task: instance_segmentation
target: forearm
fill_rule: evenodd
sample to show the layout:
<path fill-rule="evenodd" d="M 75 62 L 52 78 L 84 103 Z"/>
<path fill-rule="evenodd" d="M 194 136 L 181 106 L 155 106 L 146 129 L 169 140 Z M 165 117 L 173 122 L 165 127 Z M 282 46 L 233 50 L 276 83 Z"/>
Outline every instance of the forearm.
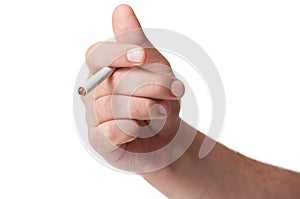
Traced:
<path fill-rule="evenodd" d="M 142 175 L 146 180 L 169 198 L 300 198 L 300 174 L 261 163 L 246 157 L 225 147 L 221 144 L 217 143 L 213 150 L 203 159 L 198 159 L 198 152 L 204 137 L 203 133 L 198 133 L 193 143 L 183 156 L 169 166 L 159 171 L 145 174 Z"/>

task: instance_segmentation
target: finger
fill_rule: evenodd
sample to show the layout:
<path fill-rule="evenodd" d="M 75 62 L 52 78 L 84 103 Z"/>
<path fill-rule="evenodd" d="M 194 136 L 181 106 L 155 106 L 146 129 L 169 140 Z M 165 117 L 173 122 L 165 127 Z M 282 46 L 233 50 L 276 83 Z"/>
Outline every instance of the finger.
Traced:
<path fill-rule="evenodd" d="M 125 67 L 124 69 L 120 69 L 114 72 L 114 74 L 101 84 L 96 87 L 95 96 L 96 99 L 105 95 L 123 95 L 147 98 L 169 100 L 176 100 L 182 97 L 185 89 L 183 83 L 177 79 L 173 76 L 164 74 L 157 73 L 153 73 L 149 71 L 138 69 L 140 68 L 133 68 L 129 69 Z"/>
<path fill-rule="evenodd" d="M 155 119 L 162 119 L 167 117 L 170 112 L 170 108 L 168 103 L 164 101 L 159 101 L 151 99 L 145 98 L 134 97 L 119 95 L 110 95 L 99 98 L 95 102 L 95 113 L 97 120 L 100 124 L 111 120 L 122 119 L 148 120 Z"/>
<path fill-rule="evenodd" d="M 100 131 L 109 142 L 117 146 L 131 141 L 135 139 L 138 135 L 140 127 L 139 126 L 136 121 L 124 119 L 120 119 L 122 120 L 112 120 L 102 123 L 97 127 L 101 130 Z"/>
<path fill-rule="evenodd" d="M 108 141 L 115 146 L 119 146 L 126 143 L 131 142 L 136 139 L 140 138 L 140 135 L 143 134 L 144 138 L 149 138 L 155 135 L 158 132 L 154 132 L 149 126 L 139 126 L 142 121 L 130 120 L 126 119 L 122 119 L 120 120 L 114 120 L 108 121 L 99 125 L 98 128 L 99 130 Z"/>
<path fill-rule="evenodd" d="M 145 63 L 162 63 L 166 65 L 170 66 L 169 62 L 164 58 L 158 50 L 154 48 L 150 41 L 149 41 L 145 35 L 139 22 L 133 10 L 130 6 L 126 5 L 118 5 L 120 6 L 116 7 L 113 13 L 112 18 L 112 24 L 115 37 L 118 42 L 130 43 L 139 45 L 140 46 L 147 50 L 147 57 Z"/>
<path fill-rule="evenodd" d="M 131 44 L 122 43 L 108 42 L 100 42 L 93 45 L 87 50 L 86 55 L 86 62 L 89 67 L 91 73 L 95 73 L 103 67 L 105 66 L 126 67 L 130 67 L 140 65 L 144 63 L 146 55 L 145 50 L 141 47 L 137 45 Z"/>

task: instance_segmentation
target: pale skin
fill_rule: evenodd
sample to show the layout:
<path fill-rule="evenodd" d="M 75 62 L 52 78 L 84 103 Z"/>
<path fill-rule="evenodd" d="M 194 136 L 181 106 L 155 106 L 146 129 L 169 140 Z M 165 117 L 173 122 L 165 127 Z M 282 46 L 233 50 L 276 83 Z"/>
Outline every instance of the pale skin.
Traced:
<path fill-rule="evenodd" d="M 205 158 L 199 160 L 198 153 L 205 135 L 198 131 L 193 138 L 192 143 L 179 158 L 164 167 L 154 170 L 155 166 L 167 162 L 170 155 L 166 152 L 162 154 L 163 159 L 140 159 L 137 163 L 135 156 L 131 156 L 129 152 L 137 153 L 154 151 L 168 144 L 174 137 L 180 125 L 185 126 L 181 131 L 188 137 L 197 130 L 185 123 L 179 116 L 180 105 L 179 100 L 184 94 L 184 86 L 173 74 L 169 62 L 160 54 L 158 50 L 154 49 L 141 30 L 141 27 L 132 9 L 126 5 L 120 5 L 114 10 L 112 19 L 116 42 L 100 42 L 95 44 L 88 49 L 86 59 L 91 75 L 104 66 L 118 67 L 117 71 L 109 78 L 96 87 L 94 94 L 82 98 L 87 110 L 86 117 L 90 143 L 92 147 L 114 166 L 120 169 L 131 171 L 136 171 L 153 186 L 169 198 L 279 198 L 300 198 L 300 174 L 295 172 L 265 164 L 251 159 L 231 150 L 218 142 L 213 149 Z M 140 86 L 141 82 L 151 80 L 149 84 Z M 180 149 L 181 145 L 179 141 L 174 148 Z M 147 138 L 140 138 L 141 134 L 145 135 L 150 134 Z M 134 36 L 127 34 L 129 30 L 134 32 Z M 154 130 L 158 126 L 162 128 Z M 134 90 L 128 88 L 139 88 Z M 127 79 L 124 83 L 122 79 Z"/>

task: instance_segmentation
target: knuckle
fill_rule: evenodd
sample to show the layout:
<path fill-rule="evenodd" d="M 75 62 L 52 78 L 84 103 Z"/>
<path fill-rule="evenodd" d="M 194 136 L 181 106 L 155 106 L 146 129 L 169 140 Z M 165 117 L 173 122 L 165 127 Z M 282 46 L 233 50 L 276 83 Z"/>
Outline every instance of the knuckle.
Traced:
<path fill-rule="evenodd" d="M 115 70 L 112 76 L 113 80 L 119 79 L 121 76 L 122 71 L 119 69 L 117 70 Z"/>
<path fill-rule="evenodd" d="M 118 87 L 123 88 L 122 84 L 125 82 L 127 83 L 126 80 L 127 80 L 129 76 L 127 76 L 128 72 L 131 72 L 129 71 L 133 69 L 127 68 L 119 68 L 119 69 L 114 71 L 113 75 L 111 76 L 112 80 L 112 85 L 114 85 L 117 87 L 113 89 L 118 89 Z"/>
<path fill-rule="evenodd" d="M 138 110 L 139 103 L 138 105 L 139 101 L 138 103 L 136 99 L 135 101 L 132 97 L 129 101 L 128 112 L 129 112 L 129 116 L 133 118 L 135 118 L 139 115 L 136 113 L 140 110 Z"/>
<path fill-rule="evenodd" d="M 85 115 L 85 120 L 87 123 L 89 128 L 90 127 L 94 127 L 98 125 L 96 112 L 94 107 L 93 104 L 94 103 L 90 103 L 86 105 L 85 110 L 86 110 Z"/>
<path fill-rule="evenodd" d="M 109 115 L 110 115 L 111 109 L 110 109 L 112 101 L 112 100 L 111 96 L 106 96 L 99 98 L 95 104 L 95 109 L 96 115 L 98 119 L 98 120 L 102 120 L 103 119 Z"/>
<path fill-rule="evenodd" d="M 152 100 L 143 100 L 143 104 L 142 102 L 140 109 L 141 107 L 141 110 L 144 110 L 148 112 L 154 104 L 154 101 Z"/>
<path fill-rule="evenodd" d="M 109 142 L 114 143 L 112 144 L 117 144 L 117 138 L 118 138 L 116 130 L 114 126 L 115 125 L 111 123 L 113 122 L 107 122 L 109 123 L 102 126 L 104 127 L 101 127 L 101 130 L 103 134 Z"/>
<path fill-rule="evenodd" d="M 89 128 L 88 133 L 88 139 L 90 144 L 92 148 L 101 154 L 101 153 L 105 151 L 109 151 L 115 149 L 115 145 L 108 140 L 104 134 L 104 130 L 101 126 L 101 125 L 95 128 Z"/>
<path fill-rule="evenodd" d="M 153 89 L 155 93 L 163 93 L 164 91 L 164 87 L 161 85 L 157 83 L 153 85 Z"/>
<path fill-rule="evenodd" d="M 92 58 L 94 53 L 97 48 L 99 48 L 99 46 L 102 46 L 100 45 L 104 43 L 102 42 L 98 42 L 96 43 L 95 43 L 88 48 L 85 55 L 86 59 L 86 61 L 88 68 L 92 71 L 93 71 L 95 66 L 93 62 L 93 58 Z"/>
<path fill-rule="evenodd" d="M 102 44 L 102 42 L 97 42 L 93 44 L 87 49 L 86 54 L 86 58 L 88 58 L 94 51 L 96 47 Z"/>
<path fill-rule="evenodd" d="M 155 101 L 149 99 L 139 98 L 135 98 L 134 100 L 130 100 L 129 107 L 129 113 L 132 118 L 139 119 L 145 119 L 149 117 L 149 112 L 151 108 L 155 103 Z"/>
<path fill-rule="evenodd" d="M 98 150 L 99 144 L 97 143 L 99 143 L 97 134 L 93 129 L 92 131 L 89 127 L 88 132 L 88 139 L 90 144 L 93 149 Z"/>
<path fill-rule="evenodd" d="M 117 126 L 120 131 L 121 132 L 131 137 L 137 137 L 139 129 L 139 127 L 136 122 L 137 121 L 131 120 L 120 120 L 117 122 Z"/>

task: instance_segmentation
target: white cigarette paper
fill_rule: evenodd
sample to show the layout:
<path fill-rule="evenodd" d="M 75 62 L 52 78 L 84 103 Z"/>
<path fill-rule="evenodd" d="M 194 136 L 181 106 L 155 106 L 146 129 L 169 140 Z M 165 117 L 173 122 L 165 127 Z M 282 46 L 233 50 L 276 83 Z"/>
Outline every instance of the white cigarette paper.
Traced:
<path fill-rule="evenodd" d="M 91 92 L 94 88 L 108 77 L 115 71 L 115 68 L 108 67 L 104 67 L 100 70 L 86 81 L 85 84 L 79 87 L 78 90 L 79 95 L 85 96 Z"/>

